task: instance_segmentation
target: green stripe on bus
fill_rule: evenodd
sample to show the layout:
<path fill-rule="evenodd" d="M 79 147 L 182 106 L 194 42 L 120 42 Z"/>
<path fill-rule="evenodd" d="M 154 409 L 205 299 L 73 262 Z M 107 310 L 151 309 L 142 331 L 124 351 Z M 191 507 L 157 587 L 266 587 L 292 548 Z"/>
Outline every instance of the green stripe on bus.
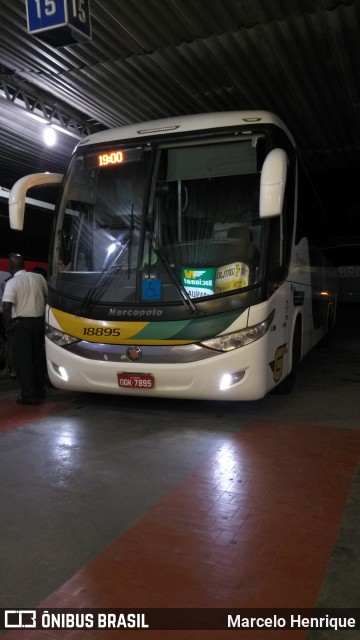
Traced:
<path fill-rule="evenodd" d="M 235 310 L 230 312 L 203 317 L 198 317 L 183 321 L 155 322 L 151 322 L 134 336 L 137 340 L 141 339 L 148 340 L 166 340 L 170 339 L 196 341 L 214 337 L 220 333 L 224 332 L 244 311 Z"/>

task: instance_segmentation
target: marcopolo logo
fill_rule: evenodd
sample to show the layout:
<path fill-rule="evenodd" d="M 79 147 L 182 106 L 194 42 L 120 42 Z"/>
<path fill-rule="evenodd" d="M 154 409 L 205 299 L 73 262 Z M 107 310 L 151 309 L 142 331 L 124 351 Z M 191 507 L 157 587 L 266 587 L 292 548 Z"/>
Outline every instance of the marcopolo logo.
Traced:
<path fill-rule="evenodd" d="M 142 319 L 146 319 L 156 317 L 162 317 L 163 313 L 162 309 L 154 308 L 133 308 L 127 309 L 109 308 L 109 318 L 123 318 Z"/>

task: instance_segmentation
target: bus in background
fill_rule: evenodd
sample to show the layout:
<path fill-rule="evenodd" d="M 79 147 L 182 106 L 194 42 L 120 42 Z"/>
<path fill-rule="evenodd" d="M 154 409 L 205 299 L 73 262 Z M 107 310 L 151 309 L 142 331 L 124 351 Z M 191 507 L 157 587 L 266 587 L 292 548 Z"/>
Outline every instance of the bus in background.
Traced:
<path fill-rule="evenodd" d="M 338 280 L 338 303 L 343 304 L 355 304 L 359 305 L 360 301 L 360 236 L 353 235 L 334 238 L 323 243 L 321 248 L 323 252 L 331 262 L 337 266 Z"/>
<path fill-rule="evenodd" d="M 37 184 L 51 184 L 60 186 L 49 268 L 49 294 L 46 315 L 46 349 L 49 378 L 55 387 L 88 392 L 196 399 L 258 400 L 274 389 L 287 393 L 293 386 L 297 365 L 306 353 L 327 335 L 336 317 L 336 277 L 319 252 L 301 232 L 298 222 L 299 165 L 295 142 L 282 120 L 267 111 L 241 111 L 176 117 L 130 125 L 89 136 L 78 144 L 65 177 L 58 174 L 33 174 L 18 181 L 11 190 L 9 215 L 12 228 L 22 228 L 27 189 Z M 317 217 L 319 205 L 316 199 L 309 216 Z"/>
<path fill-rule="evenodd" d="M 26 198 L 26 212 L 23 229 L 19 231 L 12 230 L 9 223 L 9 202 L 10 190 L 0 187 L 0 283 L 5 278 L 9 276 L 8 269 L 8 257 L 10 252 L 19 253 L 24 256 L 26 269 L 30 271 L 37 265 L 47 270 L 49 251 L 49 244 L 53 222 L 53 216 L 48 213 L 54 211 L 55 205 L 49 202 L 31 198 Z"/>

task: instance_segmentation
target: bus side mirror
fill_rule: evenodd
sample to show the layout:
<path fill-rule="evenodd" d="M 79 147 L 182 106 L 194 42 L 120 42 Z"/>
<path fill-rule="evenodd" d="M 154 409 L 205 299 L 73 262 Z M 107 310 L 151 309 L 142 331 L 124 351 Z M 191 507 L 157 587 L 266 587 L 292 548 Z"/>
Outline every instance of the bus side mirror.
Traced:
<path fill-rule="evenodd" d="M 260 195 L 259 210 L 260 218 L 269 218 L 281 215 L 282 210 L 286 183 L 287 167 L 287 157 L 286 153 L 283 149 L 277 148 L 270 151 L 264 161 L 261 173 L 260 188 Z"/>
<path fill-rule="evenodd" d="M 47 185 L 57 185 L 61 183 L 63 178 L 63 174 L 51 173 L 38 173 L 34 174 L 31 174 L 19 179 L 13 186 L 9 195 L 9 210 L 10 228 L 17 230 L 23 230 L 24 218 L 26 195 L 28 189 L 36 186 Z"/>

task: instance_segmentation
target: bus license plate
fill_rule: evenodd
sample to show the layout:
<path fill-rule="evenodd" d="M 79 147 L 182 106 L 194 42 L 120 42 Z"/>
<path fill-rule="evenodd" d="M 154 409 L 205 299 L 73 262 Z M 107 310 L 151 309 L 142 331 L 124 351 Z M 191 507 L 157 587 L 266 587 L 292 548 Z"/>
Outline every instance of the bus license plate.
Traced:
<path fill-rule="evenodd" d="M 122 388 L 150 389 L 154 387 L 154 375 L 149 373 L 140 373 L 136 374 L 130 373 L 123 373 L 119 372 L 117 375 L 118 379 L 118 386 Z"/>

